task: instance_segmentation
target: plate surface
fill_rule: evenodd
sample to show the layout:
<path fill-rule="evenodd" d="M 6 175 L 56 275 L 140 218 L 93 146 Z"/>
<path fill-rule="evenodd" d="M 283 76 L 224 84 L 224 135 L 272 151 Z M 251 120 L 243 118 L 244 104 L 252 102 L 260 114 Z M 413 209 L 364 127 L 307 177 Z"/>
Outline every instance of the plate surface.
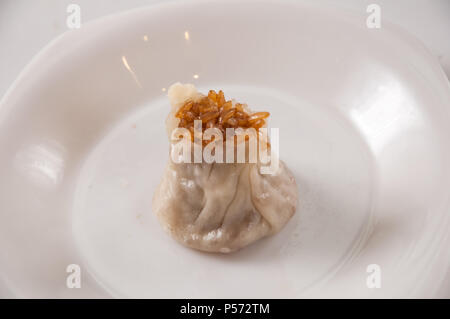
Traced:
<path fill-rule="evenodd" d="M 365 18 L 305 4 L 269 1 L 200 1 L 188 3 L 171 2 L 96 20 L 61 36 L 33 60 L 0 103 L 0 279 L 14 296 L 31 297 L 308 297 L 437 297 L 450 264 L 449 226 L 450 152 L 450 96 L 448 82 L 438 64 L 420 44 L 402 31 L 385 23 L 381 29 L 367 29 Z M 195 83 L 201 90 L 223 89 L 228 96 L 247 102 L 253 108 L 272 112 L 270 126 L 280 128 L 280 156 L 292 170 L 299 186 L 300 204 L 296 215 L 282 232 L 231 255 L 204 254 L 180 246 L 163 232 L 151 210 L 151 199 L 169 155 L 164 120 L 169 109 L 165 91 L 175 81 Z M 67 289 L 68 264 L 79 264 L 82 271 L 82 289 Z M 368 266 L 375 264 L 381 269 L 381 289 L 368 288 Z"/>

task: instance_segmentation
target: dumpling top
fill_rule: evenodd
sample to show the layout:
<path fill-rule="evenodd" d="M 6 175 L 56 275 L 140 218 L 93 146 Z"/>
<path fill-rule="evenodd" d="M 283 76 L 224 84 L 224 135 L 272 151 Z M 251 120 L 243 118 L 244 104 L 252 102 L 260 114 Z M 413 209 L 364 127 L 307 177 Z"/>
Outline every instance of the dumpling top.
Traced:
<path fill-rule="evenodd" d="M 203 130 L 210 128 L 218 128 L 225 134 L 225 128 L 242 129 L 247 129 L 252 128 L 256 130 L 266 126 L 266 118 L 270 116 L 269 112 L 260 112 L 252 113 L 246 104 L 240 103 L 233 100 L 226 100 L 222 89 L 217 92 L 211 89 L 207 95 L 200 94 L 192 84 L 186 84 L 176 83 L 169 88 L 168 95 L 171 105 L 171 111 L 168 117 L 167 128 L 171 130 L 177 127 L 192 128 L 195 120 L 200 120 L 202 123 Z"/>
<path fill-rule="evenodd" d="M 295 212 L 297 204 L 297 187 L 293 176 L 283 162 L 279 161 L 278 169 L 271 174 L 262 174 L 260 170 L 261 165 L 260 161 L 239 163 L 175 163 L 170 157 L 161 183 L 155 193 L 153 200 L 153 209 L 165 230 L 180 243 L 189 247 L 204 251 L 225 253 L 237 250 L 263 237 L 277 233 L 287 222 Z M 266 112 L 251 113 L 247 106 L 231 100 L 227 101 L 222 91 L 209 91 L 208 95 L 201 95 L 192 84 L 183 85 L 177 82 L 168 91 L 171 104 L 171 110 L 166 121 L 169 138 L 172 131 L 178 128 L 184 128 L 193 133 L 195 120 L 201 125 L 201 133 L 210 127 L 224 132 L 229 128 L 247 129 L 252 128 L 258 131 L 266 125 L 265 119 L 270 115 Z M 257 140 L 261 142 L 258 135 Z"/>

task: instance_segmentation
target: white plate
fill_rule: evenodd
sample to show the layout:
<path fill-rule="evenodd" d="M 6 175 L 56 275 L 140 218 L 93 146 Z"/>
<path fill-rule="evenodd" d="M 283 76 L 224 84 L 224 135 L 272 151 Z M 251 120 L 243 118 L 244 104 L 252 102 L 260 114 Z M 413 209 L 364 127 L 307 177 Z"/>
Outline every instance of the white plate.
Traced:
<path fill-rule="evenodd" d="M 33 60 L 0 103 L 0 276 L 12 295 L 23 297 L 333 297 L 438 297 L 450 262 L 449 232 L 450 147 L 450 98 L 448 82 L 438 64 L 420 44 L 402 31 L 383 23 L 382 29 L 367 29 L 366 18 L 304 4 L 268 1 L 201 1 L 186 3 L 171 2 L 97 20 L 58 38 Z M 164 91 L 175 81 L 195 83 L 201 90 L 224 88 L 226 94 L 272 113 L 271 127 L 280 127 L 280 154 L 294 173 L 300 190 L 300 203 L 296 216 L 281 233 L 231 255 L 204 254 L 179 246 L 161 230 L 151 210 L 151 198 L 169 154 L 163 123 L 169 107 Z M 66 288 L 66 266 L 77 263 L 82 269 L 82 289 Z M 375 263 L 381 268 L 381 288 L 367 287 L 367 266 Z"/>

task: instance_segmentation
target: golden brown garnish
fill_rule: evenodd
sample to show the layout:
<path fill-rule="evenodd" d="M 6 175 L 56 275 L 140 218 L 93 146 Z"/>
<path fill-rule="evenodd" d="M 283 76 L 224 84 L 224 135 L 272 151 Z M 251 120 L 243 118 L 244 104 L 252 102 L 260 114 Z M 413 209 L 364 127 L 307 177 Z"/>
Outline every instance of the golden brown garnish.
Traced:
<path fill-rule="evenodd" d="M 270 112 L 257 112 L 249 115 L 245 110 L 245 105 L 240 103 L 234 103 L 230 100 L 226 101 L 223 91 L 215 92 L 214 90 L 210 90 L 207 96 L 202 97 L 198 102 L 188 101 L 179 109 L 175 116 L 180 119 L 178 127 L 190 129 L 192 138 L 194 120 L 201 120 L 203 131 L 208 128 L 216 128 L 220 129 L 225 139 L 226 128 L 241 128 L 245 129 L 249 128 L 253 128 L 257 131 L 266 124 L 265 119 L 269 117 Z"/>

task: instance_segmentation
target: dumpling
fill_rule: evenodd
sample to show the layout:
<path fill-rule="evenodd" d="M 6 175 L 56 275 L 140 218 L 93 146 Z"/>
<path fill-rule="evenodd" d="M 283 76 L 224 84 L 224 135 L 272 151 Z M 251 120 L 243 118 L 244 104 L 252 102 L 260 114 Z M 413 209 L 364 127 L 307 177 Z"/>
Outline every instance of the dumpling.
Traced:
<path fill-rule="evenodd" d="M 226 101 L 222 91 L 210 91 L 207 96 L 200 94 L 193 85 L 176 83 L 168 91 L 171 107 L 166 123 L 172 153 L 177 148 L 191 142 L 195 127 L 194 120 L 200 121 L 197 128 L 204 134 L 209 127 L 224 135 L 223 140 L 216 136 L 208 143 L 215 143 L 214 156 L 222 148 L 224 162 L 219 161 L 194 163 L 192 154 L 186 157 L 192 161 L 179 162 L 176 157 L 170 156 L 160 184 L 154 194 L 152 208 L 164 229 L 176 240 L 183 245 L 202 251 L 228 253 L 244 247 L 261 238 L 278 233 L 295 213 L 298 200 L 298 191 L 294 177 L 283 162 L 276 157 L 277 168 L 268 174 L 263 172 L 264 165 L 258 156 L 256 161 L 252 161 L 249 155 L 251 140 L 263 145 L 262 149 L 271 150 L 269 141 L 262 133 L 268 113 L 264 112 L 252 113 L 245 104 L 241 104 L 231 100 Z M 253 128 L 257 134 L 238 139 L 239 133 L 232 137 L 227 136 L 227 128 L 241 132 L 245 129 Z M 190 132 L 190 139 L 174 139 L 172 133 L 178 128 L 183 128 Z M 237 161 L 236 149 L 240 143 L 244 143 L 246 153 L 243 161 Z M 193 151 L 193 144 L 198 143 L 204 148 L 208 142 L 194 140 L 189 149 Z M 232 150 L 232 163 L 226 162 L 226 154 Z M 226 147 L 232 142 L 236 142 L 233 147 Z M 273 151 L 270 160 L 274 161 Z"/>

